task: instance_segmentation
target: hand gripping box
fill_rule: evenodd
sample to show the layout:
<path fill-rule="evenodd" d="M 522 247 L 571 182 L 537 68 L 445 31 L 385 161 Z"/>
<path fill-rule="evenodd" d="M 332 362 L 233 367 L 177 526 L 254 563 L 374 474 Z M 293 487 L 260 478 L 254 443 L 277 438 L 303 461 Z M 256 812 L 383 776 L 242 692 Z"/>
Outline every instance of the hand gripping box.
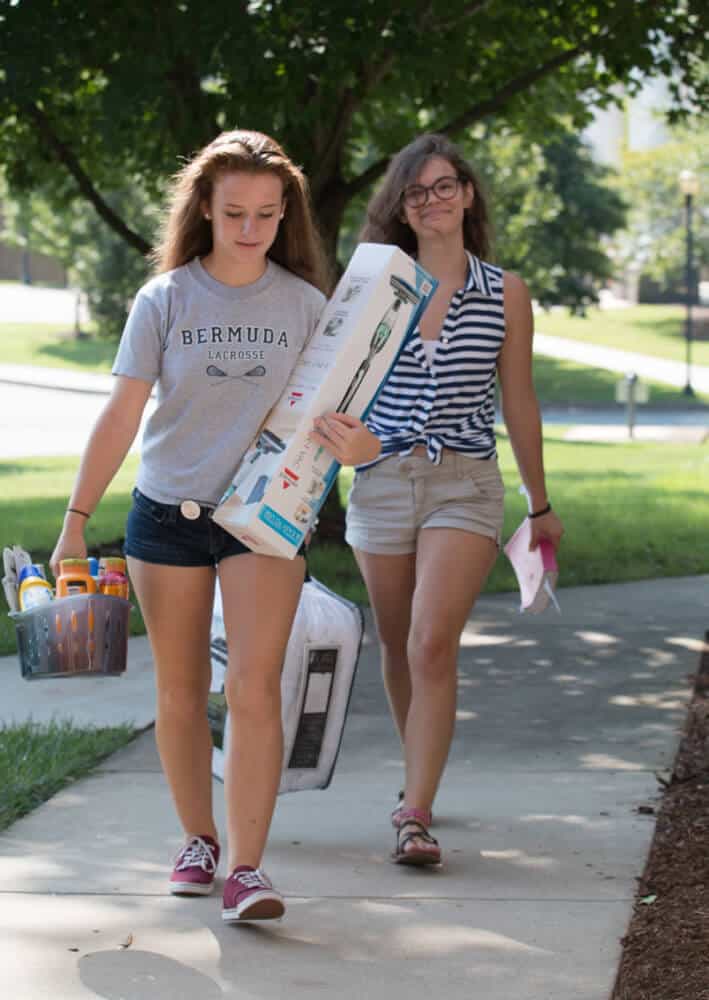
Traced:
<path fill-rule="evenodd" d="M 316 446 L 308 437 L 316 417 L 332 410 L 364 418 L 438 283 L 398 247 L 381 244 L 359 244 L 306 348 L 301 354 L 286 387 L 239 466 L 232 482 L 214 513 L 214 520 L 256 553 L 293 558 L 314 522 L 340 467 L 324 448 Z"/>
<path fill-rule="evenodd" d="M 279 794 L 301 790 L 326 788 L 331 780 L 340 748 L 364 630 L 362 611 L 356 606 L 311 578 L 304 584 L 287 646 L 281 678 L 281 707 L 284 742 L 284 752 Z M 227 647 L 221 593 L 217 585 L 211 628 L 211 681 L 208 708 L 208 715 L 213 744 L 212 774 L 223 781 L 224 757 L 231 735 L 230 717 L 224 692 L 227 662 Z"/>

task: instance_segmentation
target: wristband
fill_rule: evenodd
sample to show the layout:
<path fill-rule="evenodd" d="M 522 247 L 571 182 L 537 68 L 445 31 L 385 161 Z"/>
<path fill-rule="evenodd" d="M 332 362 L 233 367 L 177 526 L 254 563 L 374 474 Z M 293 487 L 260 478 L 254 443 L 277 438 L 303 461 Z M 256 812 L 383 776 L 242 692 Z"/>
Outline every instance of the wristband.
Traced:
<path fill-rule="evenodd" d="M 528 516 L 531 520 L 532 519 L 539 517 L 551 512 L 552 508 L 551 504 L 547 503 L 545 507 L 535 512 L 529 513 Z"/>
<path fill-rule="evenodd" d="M 67 513 L 74 513 L 79 515 L 87 519 L 89 519 L 91 515 L 88 513 L 73 507 L 67 507 Z"/>

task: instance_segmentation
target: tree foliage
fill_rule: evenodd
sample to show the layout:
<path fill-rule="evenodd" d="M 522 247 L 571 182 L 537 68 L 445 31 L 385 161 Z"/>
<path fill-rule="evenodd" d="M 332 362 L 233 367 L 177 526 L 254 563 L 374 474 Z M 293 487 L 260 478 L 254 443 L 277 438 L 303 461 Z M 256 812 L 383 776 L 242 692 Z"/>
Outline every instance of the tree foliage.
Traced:
<path fill-rule="evenodd" d="M 656 149 L 641 152 L 625 150 L 622 160 L 622 168 L 613 183 L 616 189 L 629 205 L 628 223 L 613 241 L 615 259 L 619 265 L 648 277 L 662 289 L 673 289 L 684 294 L 685 275 L 686 225 L 684 198 L 679 187 L 679 173 L 688 168 L 696 173 L 699 184 L 699 195 L 694 200 L 693 225 L 695 270 L 709 260 L 709 186 L 709 117 L 697 118 L 672 130 L 669 141 Z"/>
<path fill-rule="evenodd" d="M 70 178 L 64 178 L 66 200 L 60 210 L 54 209 L 41 190 L 11 195 L 0 171 L 0 200 L 3 206 L 3 227 L 0 238 L 10 244 L 40 248 L 61 262 L 68 273 L 71 284 L 79 287 L 85 296 L 99 335 L 118 340 L 122 331 L 129 307 L 137 289 L 147 278 L 150 268 L 148 260 L 140 254 L 94 212 L 86 207 L 75 193 Z M 130 225 L 140 226 L 151 235 L 156 232 L 159 215 L 155 201 L 146 194 L 137 182 L 126 190 L 110 192 L 106 197 L 107 205 Z"/>
<path fill-rule="evenodd" d="M 614 83 L 637 87 L 643 74 L 664 73 L 671 77 L 678 108 L 706 98 L 707 12 L 701 0 L 546 0 L 532 4 L 495 0 L 343 0 L 316 3 L 287 0 L 136 2 L 50 0 L 0 0 L 0 155 L 13 191 L 43 188 L 57 204 L 64 204 L 66 178 L 125 241 L 144 253 L 151 236 L 113 207 L 106 193 L 125 189 L 126 178 L 135 177 L 154 196 L 181 160 L 228 126 L 258 128 L 276 135 L 309 175 L 316 210 L 332 253 L 346 206 L 382 174 L 389 155 L 425 127 L 458 136 L 466 129 L 493 116 L 522 134 L 541 134 L 563 115 L 582 125 L 591 105 L 609 101 Z"/>
<path fill-rule="evenodd" d="M 543 306 L 566 305 L 574 312 L 581 312 L 598 298 L 598 291 L 613 272 L 613 262 L 606 249 L 607 240 L 625 224 L 626 205 L 620 195 L 609 186 L 610 170 L 594 162 L 589 150 L 575 133 L 564 129 L 559 129 L 537 142 L 528 142 L 524 138 L 505 132 L 491 132 L 486 141 L 478 143 L 478 164 L 485 176 L 492 195 L 496 256 L 502 265 L 523 275 L 533 295 Z"/>

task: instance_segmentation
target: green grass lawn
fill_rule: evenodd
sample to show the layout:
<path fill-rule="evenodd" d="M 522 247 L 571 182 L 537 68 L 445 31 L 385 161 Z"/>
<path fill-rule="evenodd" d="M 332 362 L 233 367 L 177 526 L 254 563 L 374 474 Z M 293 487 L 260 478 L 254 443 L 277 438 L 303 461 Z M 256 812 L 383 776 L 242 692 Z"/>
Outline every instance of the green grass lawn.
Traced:
<path fill-rule="evenodd" d="M 697 542 L 705 537 L 709 516 L 709 448 L 699 445 L 638 443 L 616 444 L 563 442 L 563 428 L 554 428 L 545 435 L 545 460 L 549 495 L 567 530 L 559 553 L 560 587 L 709 573 L 709 546 Z M 366 593 L 350 550 L 314 544 L 309 559 L 312 573 L 349 598 L 366 604 Z M 504 539 L 510 536 L 526 512 L 525 500 L 517 491 L 520 482 L 508 440 L 500 434 L 499 449 L 500 463 L 507 488 Z M 505 555 L 500 556 L 487 583 L 486 592 L 516 591 L 517 584 Z M 345 502 L 351 476 L 347 470 L 339 478 L 341 496 Z"/>
<path fill-rule="evenodd" d="M 622 375 L 605 369 L 589 367 L 572 362 L 541 355 L 534 355 L 534 381 L 541 406 L 617 407 L 620 414 L 625 413 L 625 404 L 616 404 L 615 399 L 615 388 Z M 643 379 L 649 391 L 648 409 L 702 410 L 709 406 L 709 396 L 697 393 L 692 397 L 685 396 L 679 388 Z"/>
<path fill-rule="evenodd" d="M 696 544 L 706 522 L 709 481 L 706 447 L 670 444 L 568 444 L 558 439 L 559 430 L 547 429 L 546 460 L 550 493 L 568 528 L 561 555 L 562 585 L 709 572 L 708 548 Z M 0 462 L 0 542 L 22 544 L 39 561 L 47 562 L 61 525 L 65 504 L 79 463 L 77 458 L 45 458 Z M 59 327 L 0 325 L 0 360 L 109 370 L 114 347 L 101 341 L 57 339 Z M 540 356 L 535 359 L 535 379 L 542 405 L 613 406 L 617 374 Z M 648 351 L 651 338 L 670 340 L 675 334 L 680 312 L 674 307 L 640 307 L 591 315 L 590 320 L 568 319 L 553 313 L 548 319 L 602 334 L 605 328 L 622 322 L 624 331 L 645 330 L 646 341 L 633 347 Z M 105 554 L 121 540 L 138 458 L 130 456 L 88 526 L 87 538 L 91 552 Z M 367 599 L 351 553 L 345 548 L 318 544 L 317 538 L 310 551 L 311 572 L 347 597 L 363 602 Z M 523 503 L 513 490 L 518 480 L 508 443 L 500 440 L 501 463 L 509 489 L 505 532 L 509 535 L 523 514 Z M 672 387 L 651 384 L 650 404 L 659 408 L 707 405 L 707 398 L 689 400 Z M 488 590 L 511 590 L 516 586 L 510 570 L 501 556 L 489 582 Z M 0 654 L 14 652 L 14 625 L 0 613 Z M 131 629 L 136 634 L 144 629 L 138 610 L 132 614 Z M 347 494 L 348 475 L 340 476 L 341 493 Z"/>
<path fill-rule="evenodd" d="M 0 363 L 63 368 L 109 374 L 116 350 L 116 344 L 93 336 L 77 339 L 66 325 L 50 324 L 28 324 L 0 323 Z"/>
<path fill-rule="evenodd" d="M 570 316 L 566 310 L 541 311 L 535 314 L 535 328 L 540 333 L 588 342 L 634 352 L 680 361 L 685 359 L 684 319 L 685 313 L 683 306 L 641 305 L 622 309 L 610 310 L 590 309 L 586 317 Z M 709 365 L 709 339 L 700 340 L 694 339 L 691 357 L 695 364 Z"/>
<path fill-rule="evenodd" d="M 545 457 L 549 493 L 568 530 L 559 555 L 561 586 L 709 573 L 709 546 L 699 544 L 709 522 L 709 449 L 700 445 L 635 443 L 621 444 L 588 444 L 563 442 L 561 428 L 546 429 Z M 76 471 L 77 459 L 45 458 L 0 463 L 0 517 L 2 545 L 17 543 L 28 549 L 37 561 L 47 562 L 61 525 L 66 500 Z M 137 460 L 130 456 L 88 526 L 87 539 L 91 551 L 106 553 L 122 536 Z M 311 548 L 309 559 L 312 574 L 350 599 L 366 603 L 366 593 L 348 548 L 316 543 Z M 500 435 L 500 460 L 507 487 L 505 538 L 510 535 L 524 514 L 524 500 L 517 492 L 519 479 L 507 439 Z M 490 592 L 516 590 L 516 583 L 504 555 L 500 557 L 487 585 Z M 0 617 L 0 655 L 15 651 L 14 626 L 4 613 Z M 342 498 L 346 498 L 351 474 L 346 469 L 338 480 Z M 132 616 L 132 632 L 139 633 L 143 627 L 138 610 Z"/>
<path fill-rule="evenodd" d="M 565 309 L 537 313 L 534 320 L 538 332 L 680 361 L 685 359 L 684 318 L 685 314 L 683 306 L 642 305 L 625 309 L 611 310 L 590 309 L 586 317 L 571 316 Z M 92 337 L 77 340 L 65 325 L 0 323 L 0 362 L 69 368 L 106 373 L 110 371 L 116 348 L 115 343 Z M 709 365 L 709 339 L 694 339 L 692 358 L 696 364 Z"/>
<path fill-rule="evenodd" d="M 46 724 L 29 722 L 21 725 L 0 726 L 0 831 L 29 812 L 71 782 L 87 774 L 105 758 L 130 741 L 136 732 L 128 726 L 87 729 L 78 728 L 69 723 L 54 722 Z"/>

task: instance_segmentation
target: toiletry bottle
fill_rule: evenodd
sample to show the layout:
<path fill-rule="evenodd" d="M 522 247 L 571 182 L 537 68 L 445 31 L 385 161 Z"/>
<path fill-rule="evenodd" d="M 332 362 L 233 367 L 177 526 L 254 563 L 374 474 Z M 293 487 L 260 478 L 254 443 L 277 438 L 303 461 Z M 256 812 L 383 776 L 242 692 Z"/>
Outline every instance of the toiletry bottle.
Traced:
<path fill-rule="evenodd" d="M 56 582 L 56 597 L 74 596 L 78 594 L 89 594 L 97 592 L 97 584 L 95 579 L 91 576 L 88 559 L 66 559 L 60 561 L 60 572 Z"/>

